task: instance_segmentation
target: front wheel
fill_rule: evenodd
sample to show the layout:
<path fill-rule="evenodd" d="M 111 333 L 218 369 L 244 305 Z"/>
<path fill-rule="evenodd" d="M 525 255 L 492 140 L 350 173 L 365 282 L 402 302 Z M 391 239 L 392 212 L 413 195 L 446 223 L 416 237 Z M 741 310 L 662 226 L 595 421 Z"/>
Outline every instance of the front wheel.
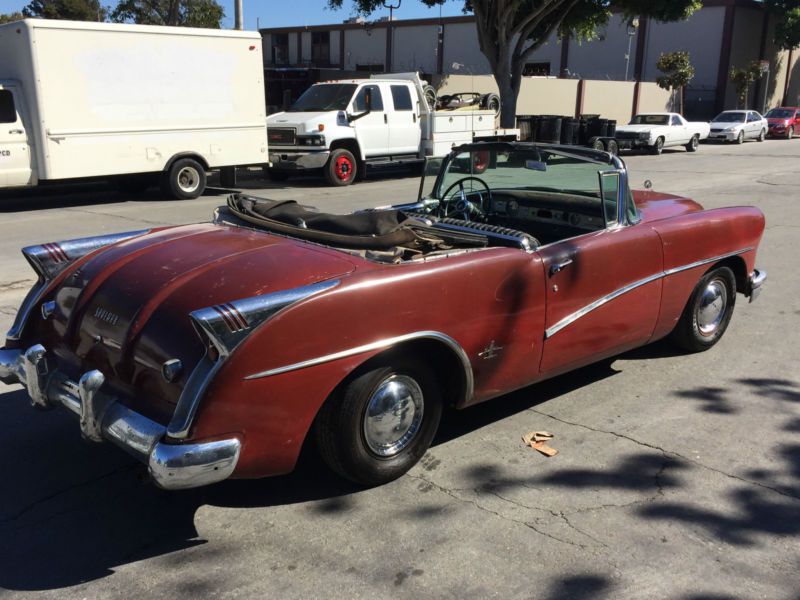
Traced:
<path fill-rule="evenodd" d="M 788 129 L 787 138 L 789 140 L 793 139 L 794 135 L 794 128 L 793 126 Z"/>
<path fill-rule="evenodd" d="M 695 152 L 698 150 L 699 146 L 699 136 L 695 134 L 687 145 L 685 149 L 689 152 Z"/>
<path fill-rule="evenodd" d="M 721 339 L 731 319 L 735 303 L 736 285 L 734 274 L 729 267 L 719 267 L 708 272 L 700 279 L 691 296 L 677 325 L 671 334 L 672 341 L 685 350 L 692 352 L 699 352 L 709 349 Z"/>
<path fill-rule="evenodd" d="M 656 155 L 661 155 L 663 150 L 664 144 L 664 138 L 659 137 L 656 141 L 650 148 L 651 154 Z"/>
<path fill-rule="evenodd" d="M 324 168 L 324 175 L 329 184 L 335 186 L 345 186 L 351 184 L 355 179 L 357 175 L 357 164 L 355 158 L 351 152 L 345 149 L 340 148 L 332 151 Z"/>
<path fill-rule="evenodd" d="M 183 158 L 174 162 L 169 169 L 162 174 L 161 185 L 162 192 L 178 200 L 198 198 L 204 191 L 206 186 L 206 175 L 205 170 L 201 164 L 192 158 Z"/>
<path fill-rule="evenodd" d="M 766 130 L 764 129 L 762 129 L 759 134 L 757 138 L 758 143 L 759 142 L 763 142 L 766 138 Z"/>
<path fill-rule="evenodd" d="M 415 361 L 401 358 L 376 367 L 356 377 L 336 391 L 321 408 L 315 421 L 315 437 L 323 460 L 337 473 L 361 485 L 374 486 L 387 483 L 403 475 L 417 463 L 428 449 L 437 429 L 441 417 L 442 405 L 438 383 L 431 370 Z"/>
<path fill-rule="evenodd" d="M 744 143 L 744 131 L 740 131 L 737 137 L 736 142 L 736 143 L 741 145 L 742 144 Z"/>

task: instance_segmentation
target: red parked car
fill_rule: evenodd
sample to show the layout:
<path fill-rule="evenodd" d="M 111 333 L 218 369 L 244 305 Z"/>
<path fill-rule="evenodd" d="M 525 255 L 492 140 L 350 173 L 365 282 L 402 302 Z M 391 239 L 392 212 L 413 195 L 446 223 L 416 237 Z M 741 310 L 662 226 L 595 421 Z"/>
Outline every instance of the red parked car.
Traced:
<path fill-rule="evenodd" d="M 325 461 L 342 475 L 367 486 L 397 479 L 420 459 L 431 443 L 446 405 L 462 408 L 668 336 L 689 352 L 705 350 L 719 342 L 730 322 L 737 293 L 755 300 L 767 275 L 754 266 L 765 222 L 762 213 L 752 206 L 706 210 L 691 200 L 649 191 L 631 192 L 624 163 L 616 156 L 585 148 L 496 142 L 458 147 L 444 160 L 434 182 L 424 179 L 422 189 L 432 189 L 413 204 L 340 216 L 314 212 L 288 201 L 278 202 L 234 194 L 211 222 L 43 244 L 22 251 L 40 278 L 23 303 L 0 355 L 0 377 L 25 385 L 36 408 L 66 407 L 78 415 L 85 439 L 112 441 L 145 463 L 158 486 L 171 489 L 199 486 L 232 477 L 253 478 L 292 471 L 305 440 L 313 435 Z M 475 153 L 481 153 L 481 174 L 475 174 Z"/>
<path fill-rule="evenodd" d="M 772 109 L 765 114 L 768 124 L 768 137 L 781 137 L 791 139 L 800 131 L 800 108 L 794 107 L 781 107 Z"/>

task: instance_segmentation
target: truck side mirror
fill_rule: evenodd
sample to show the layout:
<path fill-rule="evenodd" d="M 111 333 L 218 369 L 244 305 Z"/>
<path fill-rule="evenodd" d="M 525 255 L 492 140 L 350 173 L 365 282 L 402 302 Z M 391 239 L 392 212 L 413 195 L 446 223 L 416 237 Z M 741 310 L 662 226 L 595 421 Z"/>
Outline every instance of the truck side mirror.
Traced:
<path fill-rule="evenodd" d="M 372 89 L 368 87 L 364 89 L 364 104 L 365 110 L 359 114 L 353 115 L 348 115 L 348 121 L 351 122 L 370 114 L 372 105 Z"/>

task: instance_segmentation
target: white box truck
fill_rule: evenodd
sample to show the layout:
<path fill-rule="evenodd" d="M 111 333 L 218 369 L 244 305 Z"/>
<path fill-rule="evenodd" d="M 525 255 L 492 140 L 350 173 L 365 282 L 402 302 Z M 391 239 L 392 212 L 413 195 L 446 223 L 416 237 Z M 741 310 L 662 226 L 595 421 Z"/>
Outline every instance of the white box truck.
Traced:
<path fill-rule="evenodd" d="M 266 118 L 261 36 L 253 32 L 25 19 L 0 26 L 0 189 L 93 178 L 110 180 L 134 190 L 158 183 L 166 194 L 179 199 L 195 198 L 204 192 L 207 172 L 216 168 L 267 163 Z"/>

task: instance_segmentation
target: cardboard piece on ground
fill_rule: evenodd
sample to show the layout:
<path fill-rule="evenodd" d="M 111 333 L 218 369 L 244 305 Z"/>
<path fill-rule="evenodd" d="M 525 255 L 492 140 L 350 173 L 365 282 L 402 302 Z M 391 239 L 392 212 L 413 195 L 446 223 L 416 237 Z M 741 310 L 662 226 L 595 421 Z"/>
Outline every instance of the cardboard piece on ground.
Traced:
<path fill-rule="evenodd" d="M 538 451 L 546 456 L 551 457 L 558 454 L 557 450 L 548 446 L 547 447 L 547 442 L 553 438 L 553 434 L 543 431 L 534 431 L 526 434 L 522 437 L 523 442 L 527 445 Z"/>
<path fill-rule="evenodd" d="M 537 441 L 532 446 L 533 448 L 546 456 L 550 457 L 554 456 L 558 454 L 558 450 L 547 446 L 545 441 Z"/>

